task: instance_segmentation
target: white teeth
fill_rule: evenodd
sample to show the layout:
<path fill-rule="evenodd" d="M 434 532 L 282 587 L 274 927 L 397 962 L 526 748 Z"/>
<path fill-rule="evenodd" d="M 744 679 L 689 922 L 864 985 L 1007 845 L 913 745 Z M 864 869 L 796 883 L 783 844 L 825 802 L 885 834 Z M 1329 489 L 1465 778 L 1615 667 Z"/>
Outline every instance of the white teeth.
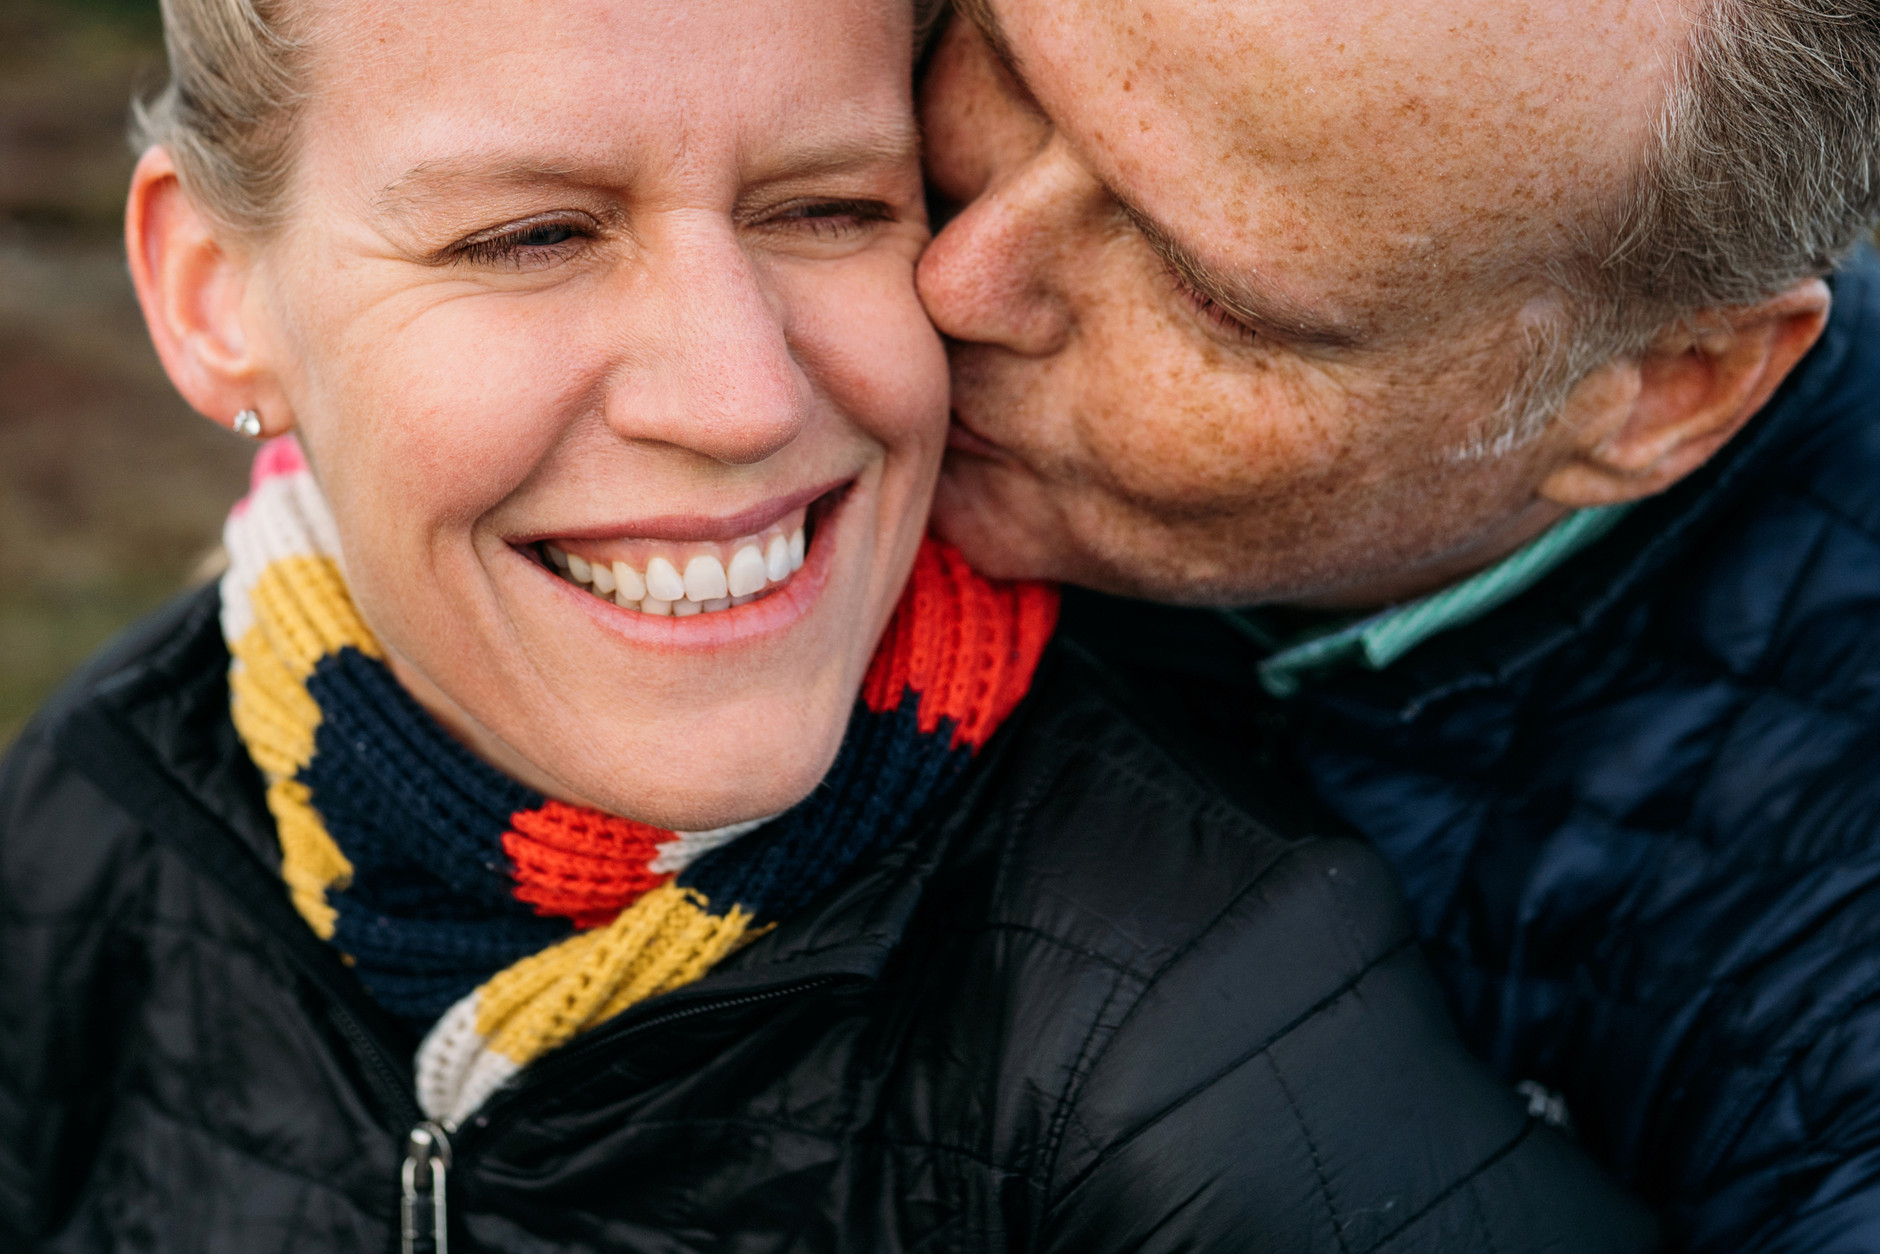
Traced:
<path fill-rule="evenodd" d="M 786 580 L 805 563 L 806 532 L 800 527 L 791 533 L 770 535 L 767 543 L 754 539 L 742 542 L 726 563 L 714 554 L 699 554 L 686 560 L 682 571 L 674 557 L 656 556 L 648 560 L 644 575 L 624 559 L 605 564 L 542 542 L 540 551 L 552 568 L 561 569 L 568 578 L 621 607 L 657 616 L 686 616 L 744 605 Z"/>
<path fill-rule="evenodd" d="M 692 559 L 685 568 L 684 583 L 687 598 L 694 601 L 703 602 L 727 596 L 728 584 L 725 569 L 715 556 L 701 555 Z"/>
<path fill-rule="evenodd" d="M 749 595 L 762 589 L 767 581 L 766 563 L 756 544 L 741 547 L 733 557 L 727 571 L 727 583 L 729 594 L 735 597 Z"/>
<path fill-rule="evenodd" d="M 768 579 L 772 582 L 780 582 L 788 577 L 791 572 L 789 542 L 783 535 L 779 534 L 770 541 L 765 557 L 765 568 Z"/>
<path fill-rule="evenodd" d="M 682 601 L 686 596 L 686 584 L 670 561 L 663 557 L 655 557 L 648 564 L 645 580 L 649 595 L 660 600 L 671 602 Z"/>

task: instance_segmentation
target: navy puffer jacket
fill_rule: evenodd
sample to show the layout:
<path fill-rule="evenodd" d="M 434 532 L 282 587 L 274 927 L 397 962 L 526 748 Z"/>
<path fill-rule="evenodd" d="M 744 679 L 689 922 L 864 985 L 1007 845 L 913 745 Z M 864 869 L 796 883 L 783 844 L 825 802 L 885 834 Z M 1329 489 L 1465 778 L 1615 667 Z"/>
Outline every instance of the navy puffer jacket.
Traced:
<path fill-rule="evenodd" d="M 1258 691 L 1250 648 L 1208 614 L 1081 598 L 1068 609 L 1067 633 L 1131 671 L 1168 730 L 1227 783 L 1254 756 L 1278 763 L 1386 852 L 1405 882 L 1433 959 L 1468 1040 L 1509 1080 L 1534 1080 L 1563 1095 L 1583 1140 L 1665 1215 L 1678 1249 L 1736 1253 L 1880 1251 L 1880 260 L 1866 252 L 1835 278 L 1835 308 L 1826 335 L 1763 413 L 1702 472 L 1636 510 L 1610 535 L 1494 614 L 1429 641 L 1388 671 L 1341 674 L 1284 703 Z"/>

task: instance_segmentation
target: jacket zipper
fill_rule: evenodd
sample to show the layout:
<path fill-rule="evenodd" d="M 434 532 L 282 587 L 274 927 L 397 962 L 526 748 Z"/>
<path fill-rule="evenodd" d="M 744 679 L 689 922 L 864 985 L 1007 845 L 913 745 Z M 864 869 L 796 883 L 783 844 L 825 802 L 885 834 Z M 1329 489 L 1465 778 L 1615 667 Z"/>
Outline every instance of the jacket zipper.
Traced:
<path fill-rule="evenodd" d="M 430 1121 L 422 1121 L 407 1136 L 406 1153 L 401 1172 L 401 1254 L 449 1254 L 447 1185 L 451 1154 L 448 1136 L 440 1126 Z"/>
<path fill-rule="evenodd" d="M 448 1254 L 449 1209 L 448 1178 L 454 1161 L 460 1168 L 467 1161 L 460 1145 L 467 1139 L 484 1140 L 497 1125 L 490 1115 L 500 1113 L 507 1124 L 542 1085 L 619 1041 L 653 1028 L 721 1009 L 778 999 L 855 976 L 827 975 L 675 1008 L 611 1032 L 604 1030 L 563 1048 L 528 1069 L 521 1084 L 493 1096 L 453 1147 L 450 1137 L 460 1130 L 426 1119 L 417 1100 L 413 1078 L 397 1051 L 351 1009 L 351 991 L 322 978 L 317 965 L 298 963 L 325 995 L 336 1026 L 354 1046 L 366 1064 L 365 1077 L 398 1123 L 386 1125 L 389 1130 L 405 1127 L 405 1153 L 400 1168 L 400 1254 Z M 254 921 L 295 955 L 312 932 L 278 929 L 271 918 L 250 914 Z M 209 879 L 227 882 L 211 873 Z"/>
<path fill-rule="evenodd" d="M 454 1154 L 449 1137 L 456 1133 L 424 1118 L 407 1063 L 352 1007 L 365 993 L 334 978 L 339 968 L 326 946 L 298 923 L 266 909 L 250 909 L 243 912 L 276 942 L 322 995 L 340 1032 L 352 1042 L 366 1064 L 366 1078 L 396 1122 L 383 1125 L 391 1132 L 404 1127 L 406 1151 L 400 1173 L 402 1254 L 448 1254 L 448 1178 Z M 178 832 L 172 842 L 203 878 L 220 885 L 241 906 L 278 890 L 278 881 L 269 877 L 240 839 L 198 806 L 151 761 L 148 750 L 103 713 L 93 711 L 90 718 L 73 720 L 91 732 L 91 752 L 67 753 L 81 770 L 95 763 L 97 779 L 113 779 L 127 762 L 143 771 L 186 808 L 178 817 L 184 830 L 211 837 L 211 843 L 194 849 Z M 454 1159 L 460 1168 L 466 1163 L 462 1142 L 489 1136 L 500 1113 L 508 1123 L 541 1085 L 620 1040 L 661 1025 L 726 1008 L 781 998 L 844 979 L 866 979 L 856 973 L 818 976 L 767 989 L 681 1006 L 612 1032 L 604 1030 L 560 1050 L 529 1070 L 530 1076 L 518 1087 L 494 1098 L 459 1139 Z M 119 753 L 106 764 L 100 757 L 106 745 Z"/>
<path fill-rule="evenodd" d="M 679 1007 L 613 1033 L 566 1047 L 530 1070 L 524 1084 L 497 1094 L 463 1131 L 455 1152 L 450 1138 L 459 1128 L 421 1118 L 408 1130 L 400 1173 L 400 1254 L 449 1254 L 449 1213 L 448 1180 L 453 1163 L 464 1164 L 463 1142 L 484 1140 L 513 1119 L 543 1085 L 625 1039 L 657 1027 L 718 1010 L 776 1000 L 840 981 L 845 977 L 830 974 L 774 988 Z"/>

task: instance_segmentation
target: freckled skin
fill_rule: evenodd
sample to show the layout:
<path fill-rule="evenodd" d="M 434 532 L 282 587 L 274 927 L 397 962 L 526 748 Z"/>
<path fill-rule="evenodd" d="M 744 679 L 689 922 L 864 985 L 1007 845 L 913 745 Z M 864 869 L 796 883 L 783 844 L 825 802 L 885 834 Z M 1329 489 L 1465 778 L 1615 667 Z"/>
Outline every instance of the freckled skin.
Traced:
<path fill-rule="evenodd" d="M 955 415 L 967 432 L 950 452 L 935 507 L 938 528 L 992 574 L 1054 576 L 1121 593 L 1190 602 L 1379 603 L 1436 586 L 1509 552 L 1562 514 L 1535 489 L 1577 446 L 1571 413 L 1542 439 L 1506 457 L 1470 460 L 1451 457 L 1489 422 L 1523 360 L 1522 310 L 1548 292 L 1541 278 L 1586 208 L 1617 192 L 1646 139 L 1687 21 L 1675 6 L 1617 0 L 1575 3 L 1226 0 L 991 0 L 1023 83 L 1010 77 L 972 23 L 957 20 L 944 36 L 921 92 L 930 179 L 939 198 L 962 207 L 921 261 L 922 297 L 951 344 Z M 1116 192 L 1205 264 L 1352 330 L 1352 343 L 1332 345 L 1257 326 L 1251 341 L 1208 321 L 1112 195 Z"/>

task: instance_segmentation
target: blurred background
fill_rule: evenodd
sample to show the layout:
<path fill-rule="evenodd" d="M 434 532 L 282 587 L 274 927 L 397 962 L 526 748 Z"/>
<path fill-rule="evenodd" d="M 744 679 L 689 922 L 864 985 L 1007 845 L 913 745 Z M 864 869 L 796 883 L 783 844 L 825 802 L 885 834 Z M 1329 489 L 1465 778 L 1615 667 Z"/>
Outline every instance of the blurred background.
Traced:
<path fill-rule="evenodd" d="M 161 35 L 155 0 L 0 0 L 0 749 L 62 677 L 122 626 L 183 588 L 216 543 L 222 518 L 243 487 L 250 446 L 193 414 L 172 391 L 148 342 L 127 277 L 120 234 L 123 199 L 133 159 L 124 138 L 131 94 L 162 82 Z"/>

